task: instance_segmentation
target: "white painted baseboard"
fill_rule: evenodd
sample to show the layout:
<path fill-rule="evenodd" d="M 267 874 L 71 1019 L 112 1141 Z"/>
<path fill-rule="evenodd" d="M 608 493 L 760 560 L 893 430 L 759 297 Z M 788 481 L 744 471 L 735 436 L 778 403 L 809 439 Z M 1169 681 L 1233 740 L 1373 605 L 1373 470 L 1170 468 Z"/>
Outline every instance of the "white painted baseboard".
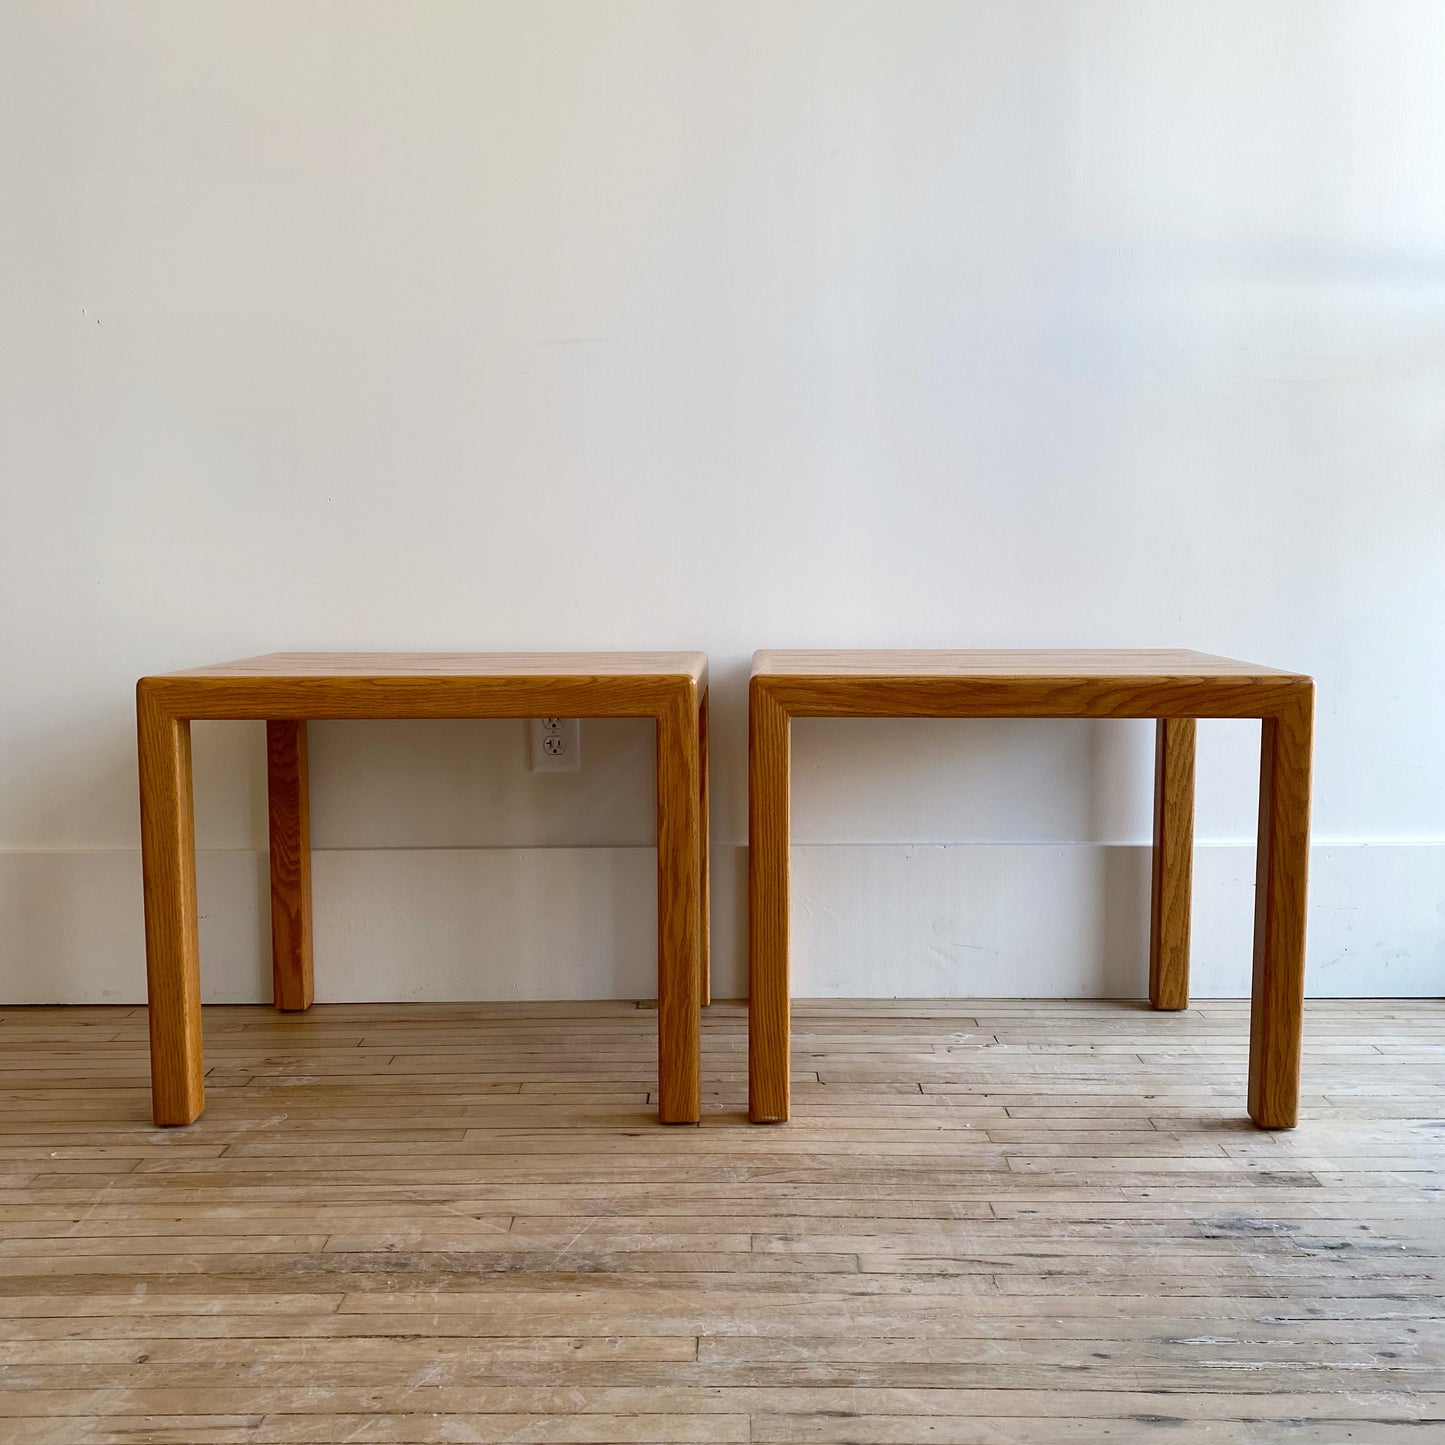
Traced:
<path fill-rule="evenodd" d="M 793 918 L 798 977 L 793 990 L 801 996 L 1131 997 L 1147 994 L 1150 850 L 1145 847 L 1090 845 L 849 846 L 794 849 Z M 1323 845 L 1312 850 L 1307 987 L 1317 997 L 1445 995 L 1445 845 Z M 1249 993 L 1253 933 L 1254 849 L 1240 844 L 1195 849 L 1191 989 L 1199 997 L 1236 997 Z"/>
<path fill-rule="evenodd" d="M 999 997 L 1138 996 L 1146 989 L 1148 849 L 1107 845 L 888 845 L 799 846 L 793 850 L 794 992 L 800 996 Z M 320 1001 L 647 997 L 655 991 L 654 851 L 649 848 L 318 850 L 314 858 L 317 995 Z M 143 1002 L 144 966 L 138 853 L 128 851 L 0 853 L 0 1002 Z M 1321 844 L 1312 854 L 1309 989 L 1316 996 L 1437 996 L 1445 994 L 1445 844 Z M 264 1002 L 270 988 L 265 856 L 245 851 L 206 851 L 198 859 L 204 997 L 211 1002 Z M 1245 845 L 1199 846 L 1195 858 L 1193 990 L 1200 998 L 1248 993 L 1254 851 Z M 714 846 L 714 992 L 721 998 L 745 994 L 746 849 Z"/>

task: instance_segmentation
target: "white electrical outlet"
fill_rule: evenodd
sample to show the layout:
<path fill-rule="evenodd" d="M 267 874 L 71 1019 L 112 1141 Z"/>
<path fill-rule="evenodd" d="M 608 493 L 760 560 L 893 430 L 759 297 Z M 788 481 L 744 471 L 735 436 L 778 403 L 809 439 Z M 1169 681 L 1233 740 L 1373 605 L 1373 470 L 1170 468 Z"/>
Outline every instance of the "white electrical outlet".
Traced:
<path fill-rule="evenodd" d="M 529 769 L 534 772 L 574 772 L 580 770 L 580 722 L 578 718 L 545 717 L 531 719 L 529 725 Z"/>

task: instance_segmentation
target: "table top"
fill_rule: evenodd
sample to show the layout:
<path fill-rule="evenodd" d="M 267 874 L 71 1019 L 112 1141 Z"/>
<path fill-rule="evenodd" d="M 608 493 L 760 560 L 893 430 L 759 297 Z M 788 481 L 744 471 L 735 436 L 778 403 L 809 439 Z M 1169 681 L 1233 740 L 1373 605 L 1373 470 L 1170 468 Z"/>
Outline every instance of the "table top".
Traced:
<path fill-rule="evenodd" d="M 1190 679 L 1299 678 L 1303 675 L 1190 650 L 1110 649 L 947 650 L 760 650 L 754 654 L 752 675 L 800 678 L 948 677 L 967 678 L 1186 678 Z"/>
<path fill-rule="evenodd" d="M 680 677 L 701 681 L 707 673 L 707 657 L 703 652 L 508 652 L 477 653 L 439 652 L 278 652 L 162 674 L 166 678 L 236 679 L 471 678 L 591 678 Z"/>

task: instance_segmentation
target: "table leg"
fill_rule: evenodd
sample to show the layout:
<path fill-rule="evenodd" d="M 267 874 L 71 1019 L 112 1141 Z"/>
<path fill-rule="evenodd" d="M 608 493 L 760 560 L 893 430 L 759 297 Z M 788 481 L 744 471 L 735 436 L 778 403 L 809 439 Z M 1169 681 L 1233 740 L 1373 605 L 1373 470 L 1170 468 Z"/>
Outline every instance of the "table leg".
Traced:
<path fill-rule="evenodd" d="M 1188 1007 L 1192 866 L 1194 819 L 1196 723 L 1194 718 L 1159 718 L 1156 725 L 1156 753 L 1152 866 L 1149 995 L 1153 1008 L 1178 1011 Z"/>
<path fill-rule="evenodd" d="M 789 1118 L 790 1094 L 789 877 L 790 795 L 790 718 L 779 703 L 754 680 L 750 694 L 749 861 L 749 1115 L 753 1123 L 781 1123 Z"/>
<path fill-rule="evenodd" d="M 701 862 L 700 823 L 701 787 L 700 712 L 690 687 L 667 706 L 657 723 L 659 1117 L 662 1123 L 697 1123 L 700 1117 Z"/>
<path fill-rule="evenodd" d="M 699 779 L 700 812 L 699 827 L 700 859 L 700 1002 L 704 1007 L 711 1004 L 710 956 L 710 757 L 708 692 L 704 689 L 699 706 Z"/>
<path fill-rule="evenodd" d="M 1263 720 L 1248 1100 L 1249 1115 L 1262 1128 L 1290 1128 L 1297 1124 L 1303 1013 L 1313 699 L 1312 686 L 1283 714 Z"/>
<path fill-rule="evenodd" d="M 190 721 L 168 715 L 141 689 L 137 699 L 137 723 L 143 880 L 153 1112 L 156 1125 L 189 1125 L 203 1112 L 204 1099 L 190 734 Z"/>
<path fill-rule="evenodd" d="M 305 1010 L 313 1001 L 313 967 L 307 723 L 295 720 L 267 721 L 267 743 L 274 1007 L 283 1010 Z"/>

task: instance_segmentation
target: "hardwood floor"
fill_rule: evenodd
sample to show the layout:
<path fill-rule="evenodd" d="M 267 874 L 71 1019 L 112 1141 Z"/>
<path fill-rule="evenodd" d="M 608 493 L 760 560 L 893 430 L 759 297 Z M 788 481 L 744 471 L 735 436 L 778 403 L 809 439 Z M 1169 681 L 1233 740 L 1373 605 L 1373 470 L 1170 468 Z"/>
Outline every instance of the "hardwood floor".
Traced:
<path fill-rule="evenodd" d="M 627 1004 L 319 1007 L 302 1016 L 249 1007 L 206 1010 L 207 1114 L 189 1129 L 151 1127 L 143 1009 L 8 1009 L 0 1012 L 0 1433 L 4 1445 L 261 1445 L 265 1442 L 949 1442 L 953 1445 L 1119 1442 L 1426 1445 L 1445 1436 L 1445 1003 L 1315 1003 L 1308 1009 L 1301 1127 L 1289 1134 L 1256 1132 L 1243 1116 L 1247 1014 L 1233 1002 L 1162 1015 L 1137 1004 L 1006 1002 L 797 1004 L 791 1125 L 747 1126 L 745 1010 L 718 1004 L 705 1015 L 703 1127 L 656 1124 L 654 1012 Z"/>

